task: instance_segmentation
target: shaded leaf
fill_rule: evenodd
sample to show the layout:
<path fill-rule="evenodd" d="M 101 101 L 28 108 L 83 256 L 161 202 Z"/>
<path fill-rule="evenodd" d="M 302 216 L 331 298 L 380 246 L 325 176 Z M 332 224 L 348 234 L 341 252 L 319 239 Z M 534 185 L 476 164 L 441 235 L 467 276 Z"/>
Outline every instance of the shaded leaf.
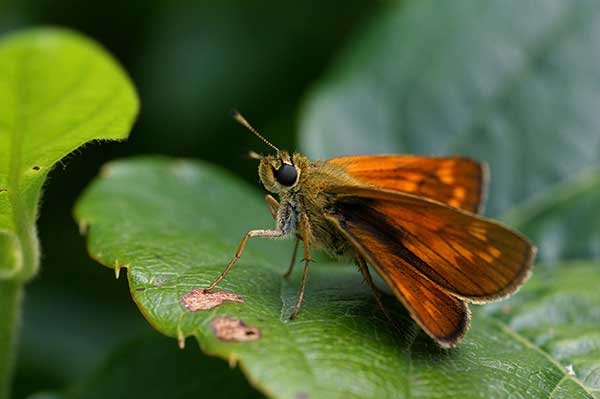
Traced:
<path fill-rule="evenodd" d="M 21 397 L 40 389 L 57 389 L 67 386 L 89 374 L 115 345 L 132 338 L 147 330 L 147 326 L 134 304 L 114 302 L 100 301 L 92 296 L 77 295 L 61 286 L 52 285 L 37 280 L 28 287 L 24 305 L 25 311 L 21 321 L 22 331 L 19 338 L 19 351 L 13 397 Z M 98 326 L 110 326 L 109 334 Z M 107 285 L 104 281 L 100 281 L 103 285 Z M 114 311 L 118 305 L 119 311 Z"/>
<path fill-rule="evenodd" d="M 155 398 L 182 398 L 199 397 L 243 399 L 260 398 L 260 394 L 251 388 L 238 369 L 232 369 L 222 360 L 199 355 L 197 348 L 188 348 L 182 351 L 178 349 L 173 340 L 158 336 L 150 335 L 126 342 L 113 352 L 100 368 L 76 388 L 71 390 L 64 396 L 66 399 L 119 398 L 127 399 L 133 397 L 150 399 Z"/>
<path fill-rule="evenodd" d="M 538 270 L 536 277 L 530 281 L 522 292 L 504 303 L 491 305 L 484 308 L 488 313 L 492 314 L 521 336 L 547 353 L 573 374 L 596 398 L 600 398 L 600 311 L 598 305 L 600 301 L 600 293 L 596 287 L 600 270 L 600 263 L 561 263 L 558 270 Z"/>
<path fill-rule="evenodd" d="M 272 226 L 268 211 L 255 192 L 220 169 L 201 163 L 178 160 L 144 158 L 109 164 L 77 203 L 76 216 L 81 225 L 87 227 L 90 254 L 109 268 L 126 266 L 132 297 L 150 323 L 164 334 L 181 339 L 191 335 L 196 337 L 203 351 L 238 363 L 251 382 L 269 396 L 285 398 L 324 397 L 500 398 L 515 394 L 525 398 L 591 398 L 590 390 L 600 387 L 594 379 L 577 379 L 568 375 L 561 358 L 553 356 L 510 327 L 513 322 L 493 313 L 476 312 L 471 329 L 461 347 L 451 351 L 442 350 L 420 331 L 393 297 L 384 298 L 387 305 L 403 327 L 402 332 L 393 329 L 377 307 L 359 272 L 351 265 L 318 263 L 311 268 L 303 309 L 295 321 L 287 321 L 298 292 L 299 272 L 286 281 L 281 276 L 287 265 L 289 254 L 281 242 L 252 240 L 239 263 L 218 288 L 239 295 L 245 303 L 229 302 L 207 311 L 189 312 L 181 298 L 195 289 L 205 287 L 221 272 L 234 253 L 238 241 L 247 229 Z M 215 337 L 214 320 L 220 317 L 234 318 L 260 330 L 260 339 L 249 342 L 224 342 Z M 583 306 L 600 305 L 594 278 L 582 279 L 579 294 Z M 588 325 L 600 327 L 600 323 L 593 312 L 580 310 Z M 587 368 L 600 367 L 600 358 L 589 355 Z M 553 270 L 557 279 L 570 270 L 567 266 Z M 572 330 L 573 336 L 585 341 L 586 335 Z M 527 284 L 520 295 L 528 295 Z"/>
<path fill-rule="evenodd" d="M 38 245 L 35 225 L 40 189 L 49 171 L 56 162 L 88 141 L 96 139 L 123 139 L 127 136 L 138 109 L 138 101 L 133 86 L 126 75 L 112 58 L 95 43 L 73 32 L 49 28 L 26 31 L 6 36 L 0 42 L 0 160 L 0 225 L 0 247 L 3 253 L 15 254 L 7 258 L 2 254 L 0 269 L 0 277 L 24 280 L 34 275 L 38 267 Z"/>
<path fill-rule="evenodd" d="M 600 161 L 600 99 L 600 3 L 590 0 L 541 2 L 533 0 L 516 2 L 463 0 L 449 2 L 425 1 L 392 2 L 364 33 L 353 42 L 308 97 L 301 120 L 300 139 L 302 149 L 311 157 L 324 159 L 339 155 L 380 153 L 457 154 L 469 156 L 490 162 L 492 175 L 488 212 L 494 216 L 554 184 L 576 174 L 578 170 Z"/>
<path fill-rule="evenodd" d="M 529 236 L 539 248 L 539 259 L 550 262 L 555 262 L 562 259 L 600 259 L 600 170 L 596 168 L 583 173 L 578 177 L 540 195 L 531 202 L 511 211 L 505 218 L 510 224 L 516 226 Z"/>

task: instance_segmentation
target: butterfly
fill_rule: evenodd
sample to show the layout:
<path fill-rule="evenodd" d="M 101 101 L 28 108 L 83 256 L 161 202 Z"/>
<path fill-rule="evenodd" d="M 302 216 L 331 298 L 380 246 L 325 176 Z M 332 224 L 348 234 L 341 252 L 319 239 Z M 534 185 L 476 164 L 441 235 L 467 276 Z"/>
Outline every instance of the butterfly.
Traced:
<path fill-rule="evenodd" d="M 292 271 L 299 243 L 303 242 L 304 268 L 299 296 L 289 319 L 294 319 L 300 310 L 305 290 L 312 249 L 322 249 L 334 256 L 353 260 L 374 292 L 377 302 L 384 311 L 379 290 L 374 283 L 368 265 L 376 271 L 422 330 L 443 347 L 454 347 L 461 341 L 469 328 L 470 314 L 468 303 L 485 303 L 500 300 L 514 293 L 530 275 L 536 251 L 531 242 L 521 234 L 497 222 L 480 216 L 487 180 L 487 166 L 465 157 L 428 157 L 408 155 L 378 155 L 337 157 L 326 161 L 312 161 L 300 154 L 281 151 L 256 131 L 238 112 L 234 110 L 233 117 L 277 152 L 273 155 L 250 154 L 259 162 L 258 172 L 262 186 L 270 194 L 266 196 L 267 205 L 276 222 L 276 228 L 252 230 L 245 235 L 234 257 L 222 273 L 206 290 L 211 290 L 224 278 L 240 257 L 248 239 L 252 237 L 295 238 L 295 244 L 290 266 L 284 277 Z"/>

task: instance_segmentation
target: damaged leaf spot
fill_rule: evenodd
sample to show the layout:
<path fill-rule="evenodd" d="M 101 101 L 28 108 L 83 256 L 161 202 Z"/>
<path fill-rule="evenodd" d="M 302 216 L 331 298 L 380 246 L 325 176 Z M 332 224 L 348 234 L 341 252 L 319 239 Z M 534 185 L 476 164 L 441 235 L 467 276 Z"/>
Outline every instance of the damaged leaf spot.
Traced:
<path fill-rule="evenodd" d="M 230 317 L 218 317 L 212 321 L 211 326 L 215 337 L 222 341 L 234 341 L 241 342 L 254 341 L 261 338 L 261 332 L 257 327 L 249 326 L 239 319 Z"/>
<path fill-rule="evenodd" d="M 40 170 L 40 166 L 34 166 L 31 168 L 35 171 L 39 171 Z"/>
<path fill-rule="evenodd" d="M 200 310 L 208 310 L 219 306 L 225 302 L 233 302 L 244 303 L 244 300 L 242 296 L 230 292 L 222 291 L 208 291 L 198 288 L 193 290 L 189 293 L 182 296 L 181 300 L 186 309 L 193 312 Z"/>
<path fill-rule="evenodd" d="M 156 287 L 159 287 L 165 284 L 167 281 L 164 279 L 152 277 L 150 281 L 151 284 Z"/>
<path fill-rule="evenodd" d="M 5 188 L 0 187 L 0 193 L 3 192 L 9 191 Z"/>

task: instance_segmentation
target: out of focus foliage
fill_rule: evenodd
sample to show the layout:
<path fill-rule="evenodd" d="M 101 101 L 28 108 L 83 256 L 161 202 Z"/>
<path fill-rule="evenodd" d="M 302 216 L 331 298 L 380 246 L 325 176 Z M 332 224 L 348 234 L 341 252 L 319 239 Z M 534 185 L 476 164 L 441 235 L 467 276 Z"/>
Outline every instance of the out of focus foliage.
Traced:
<path fill-rule="evenodd" d="M 96 266 L 86 253 L 85 242 L 71 216 L 73 202 L 104 162 L 114 158 L 141 153 L 156 153 L 212 160 L 255 182 L 255 165 L 239 155 L 250 149 L 261 150 L 260 143 L 240 129 L 227 115 L 230 107 L 237 107 L 281 146 L 292 148 L 295 142 L 296 109 L 308 85 L 321 74 L 350 35 L 368 19 L 378 5 L 355 1 L 345 2 L 344 7 L 315 1 L 292 3 L 266 1 L 256 5 L 241 1 L 174 2 L 164 1 L 118 1 L 88 2 L 82 1 L 8 0 L 0 3 L 0 33 L 41 25 L 58 25 L 77 30 L 96 40 L 115 56 L 132 77 L 140 95 L 141 112 L 129 140 L 124 143 L 91 144 L 62 161 L 51 173 L 44 189 L 38 226 L 42 248 L 41 273 L 35 281 L 28 285 L 14 394 L 16 398 L 41 389 L 61 389 L 90 373 L 116 344 L 148 328 L 129 299 L 128 289 L 124 282 L 115 283 L 113 276 Z"/>
<path fill-rule="evenodd" d="M 117 394 L 120 381 L 137 381 L 126 374 L 134 368 L 151 380 L 160 370 L 145 367 L 156 358 L 190 365 L 189 348 L 181 354 L 158 339 L 124 340 L 149 329 L 130 299 L 127 285 L 90 261 L 70 213 L 76 198 L 106 160 L 144 153 L 204 159 L 254 183 L 256 165 L 239 156 L 245 149 L 263 150 L 262 144 L 230 120 L 226 110 L 235 105 L 279 147 L 301 150 L 316 158 L 353 153 L 410 152 L 427 155 L 457 153 L 489 161 L 492 178 L 488 213 L 521 228 L 539 245 L 542 264 L 536 266 L 534 278 L 510 301 L 476 310 L 473 329 L 461 349 L 441 355 L 431 343 L 417 332 L 399 308 L 408 332 L 397 342 L 379 326 L 359 275 L 349 267 L 322 265 L 307 289 L 306 325 L 282 325 L 276 312 L 296 290 L 281 285 L 275 266 L 288 260 L 274 243 L 256 243 L 226 283 L 260 304 L 249 315 L 275 335 L 264 339 L 269 356 L 255 351 L 257 347 L 232 347 L 212 340 L 200 314 L 178 331 L 181 306 L 176 302 L 181 282 L 207 280 L 227 258 L 248 222 L 270 222 L 268 212 L 251 211 L 249 217 L 222 209 L 225 204 L 248 198 L 248 207 L 259 209 L 260 195 L 219 168 L 202 163 L 183 164 L 184 176 L 175 176 L 168 160 L 152 158 L 116 162 L 117 174 L 93 184 L 77 208 L 82 222 L 98 221 L 98 234 L 90 234 L 90 250 L 107 267 L 124 256 L 137 260 L 128 277 L 134 299 L 151 324 L 168 335 L 195 334 L 205 351 L 242 363 L 245 376 L 265 393 L 289 396 L 328 389 L 363 395 L 350 384 L 321 385 L 322 380 L 343 369 L 324 366 L 322 354 L 343 363 L 352 381 L 374 381 L 371 392 L 418 397 L 519 397 L 599 397 L 597 286 L 600 233 L 597 218 L 599 143 L 600 6 L 595 1 L 412 1 L 385 3 L 262 2 L 259 6 L 239 1 L 181 2 L 55 2 L 26 0 L 0 11 L 0 31 L 41 24 L 58 24 L 77 29 L 99 41 L 125 65 L 140 92 L 142 111 L 128 143 L 86 146 L 84 156 L 73 155 L 50 175 L 39 223 L 43 252 L 41 277 L 29 287 L 15 389 L 18 397 L 44 389 L 84 398 L 87 389 Z M 216 368 L 215 378 L 239 387 L 239 394 L 257 396 L 238 371 L 230 372 L 198 354 L 199 363 L 191 365 L 200 375 L 206 367 Z M 308 380 L 272 379 L 268 362 L 292 350 L 303 365 L 290 369 Z M 155 244 L 159 257 L 178 247 L 177 253 L 146 268 L 145 259 L 127 251 Z M 341 329 L 359 342 L 362 334 L 373 347 L 361 354 L 359 343 L 338 353 L 334 349 Z M 146 270 L 178 277 L 174 284 L 146 292 Z M 199 388 L 165 369 L 165 384 L 182 396 Z M 217 189 L 227 200 L 202 195 L 202 184 L 216 185 L 218 180 L 228 184 Z M 376 356 L 363 365 L 348 362 L 357 354 Z M 171 225 L 169 240 L 155 240 L 163 231 L 158 225 Z M 181 268 L 173 259 L 182 259 L 187 267 L 199 258 L 198 270 Z M 298 345 L 276 346 L 287 332 Z M 386 362 L 393 362 L 393 381 L 386 373 Z M 161 185 L 176 188 L 172 193 L 161 191 Z M 341 323 L 326 324 L 335 314 Z M 191 236 L 206 239 L 196 246 Z M 226 227 L 214 228 L 223 220 L 229 221 Z M 262 281 L 262 292 L 251 285 Z"/>

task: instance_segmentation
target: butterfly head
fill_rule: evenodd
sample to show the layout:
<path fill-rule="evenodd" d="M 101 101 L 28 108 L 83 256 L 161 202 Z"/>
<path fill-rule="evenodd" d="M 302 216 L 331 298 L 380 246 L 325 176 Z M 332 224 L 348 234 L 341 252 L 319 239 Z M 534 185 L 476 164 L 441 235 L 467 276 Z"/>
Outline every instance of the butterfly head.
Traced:
<path fill-rule="evenodd" d="M 258 172 L 261 184 L 267 191 L 278 194 L 286 192 L 291 188 L 297 185 L 300 175 L 300 168 L 294 163 L 294 158 L 302 158 L 297 153 L 292 156 L 287 152 L 280 150 L 264 137 L 246 121 L 244 117 L 236 110 L 232 110 L 231 115 L 234 119 L 247 128 L 265 143 L 276 151 L 276 155 L 268 155 L 264 156 L 253 152 L 248 153 L 249 157 L 260 161 Z"/>
<path fill-rule="evenodd" d="M 284 151 L 279 151 L 276 155 L 261 156 L 258 171 L 260 182 L 267 191 L 278 194 L 286 192 L 297 185 L 300 177 L 301 170 L 293 161 L 293 157 Z"/>

